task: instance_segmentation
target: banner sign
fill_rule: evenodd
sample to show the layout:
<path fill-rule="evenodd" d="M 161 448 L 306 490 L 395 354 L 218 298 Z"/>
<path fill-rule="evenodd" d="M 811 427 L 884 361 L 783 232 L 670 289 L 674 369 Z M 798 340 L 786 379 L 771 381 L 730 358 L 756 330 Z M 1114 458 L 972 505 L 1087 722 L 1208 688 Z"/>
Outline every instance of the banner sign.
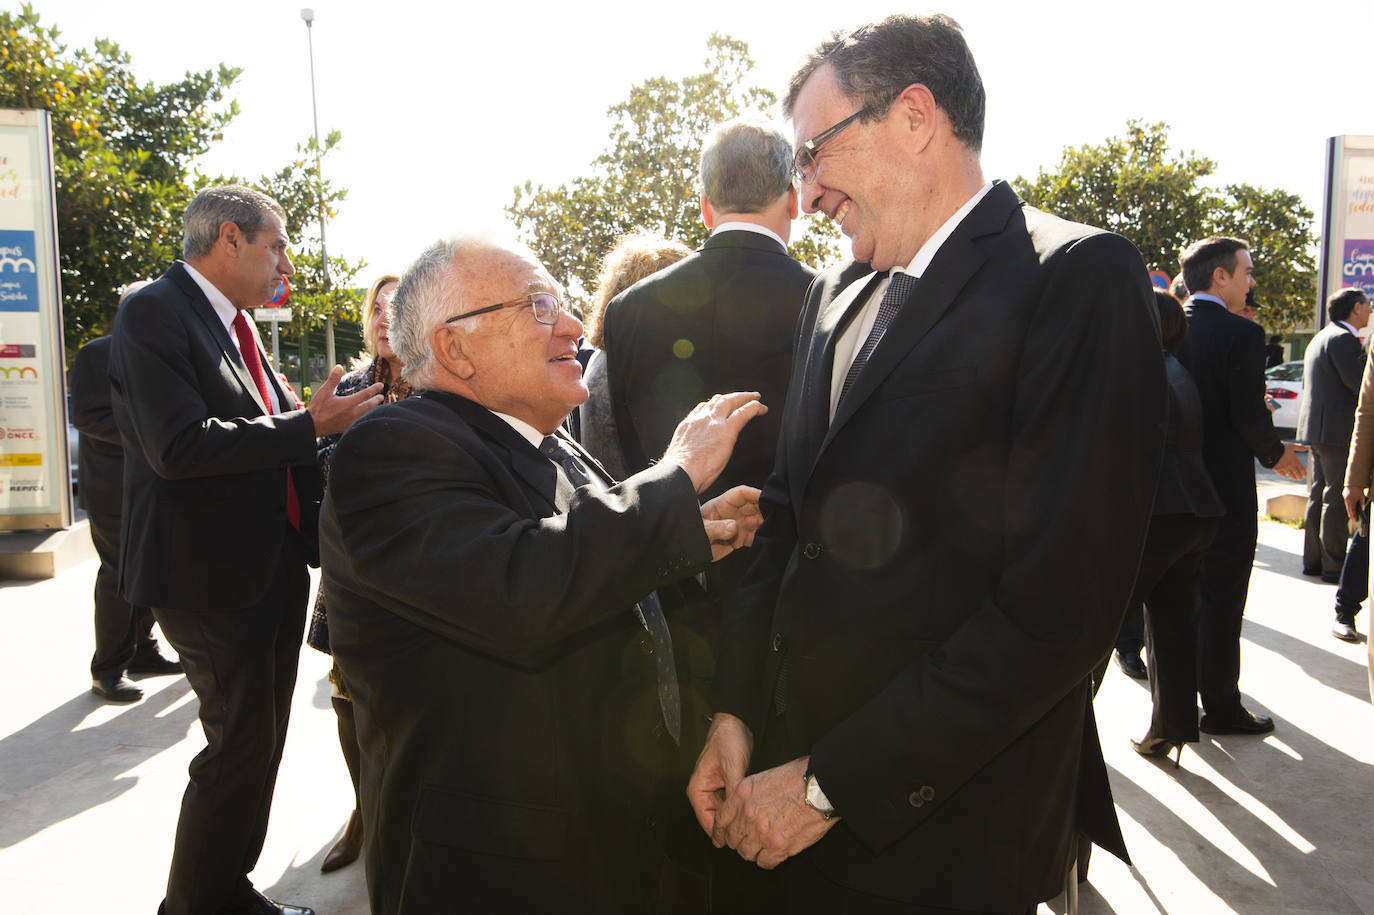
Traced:
<path fill-rule="evenodd" d="M 1374 300 L 1374 136 L 1340 136 L 1328 139 L 1325 214 L 1319 285 L 1318 327 L 1325 324 L 1325 299 L 1344 288 L 1357 286 Z"/>
<path fill-rule="evenodd" d="M 70 526 L 72 519 L 71 490 L 66 420 L 63 344 L 49 114 L 44 111 L 0 110 L 0 529 L 46 529 Z"/>

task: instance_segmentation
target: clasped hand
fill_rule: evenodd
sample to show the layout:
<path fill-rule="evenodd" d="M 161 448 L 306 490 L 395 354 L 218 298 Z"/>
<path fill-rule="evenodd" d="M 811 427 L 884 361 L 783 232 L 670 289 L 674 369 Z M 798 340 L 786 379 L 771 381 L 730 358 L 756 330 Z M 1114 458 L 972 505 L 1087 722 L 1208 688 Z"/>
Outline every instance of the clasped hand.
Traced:
<path fill-rule="evenodd" d="M 770 870 L 817 842 L 840 820 L 837 816 L 827 819 L 804 801 L 808 756 L 744 778 L 752 748 L 752 735 L 740 719 L 724 713 L 716 714 L 687 789 L 688 798 L 702 828 L 710 835 L 716 847 L 732 847 L 744 858 Z"/>
<path fill-rule="evenodd" d="M 712 552 L 712 561 L 717 561 L 737 549 L 752 545 L 755 533 L 762 523 L 763 518 L 759 505 L 760 489 L 741 485 L 733 488 L 701 505 L 701 514 Z"/>

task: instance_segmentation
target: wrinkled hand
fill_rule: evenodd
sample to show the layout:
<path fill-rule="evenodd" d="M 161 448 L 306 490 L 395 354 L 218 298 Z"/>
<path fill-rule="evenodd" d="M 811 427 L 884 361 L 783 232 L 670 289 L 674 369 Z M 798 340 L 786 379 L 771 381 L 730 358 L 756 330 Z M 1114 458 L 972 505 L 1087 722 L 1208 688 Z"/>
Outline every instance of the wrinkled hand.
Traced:
<path fill-rule="evenodd" d="M 689 474 L 696 492 L 701 493 L 714 481 L 729 460 L 739 433 L 750 420 L 767 412 L 756 391 L 714 395 L 709 401 L 698 403 L 676 429 L 661 461 L 677 463 Z"/>
<path fill-rule="evenodd" d="M 1297 457 L 1298 453 L 1307 451 L 1306 447 L 1290 443 L 1284 443 L 1284 454 L 1272 468 L 1277 473 L 1291 480 L 1300 481 L 1306 477 L 1306 469 L 1301 460 Z"/>
<path fill-rule="evenodd" d="M 805 780 L 809 757 L 805 757 L 748 777 L 741 781 L 716 813 L 712 839 L 717 848 L 727 845 L 736 850 L 743 859 L 755 862 L 763 869 L 770 870 L 819 841 L 839 820 L 838 815 L 827 819 L 804 802 Z"/>
<path fill-rule="evenodd" d="M 344 373 L 342 366 L 335 364 L 329 376 L 313 396 L 307 409 L 314 421 L 316 436 L 320 437 L 343 432 L 357 419 L 380 404 L 383 399 L 381 383 L 376 383 L 363 390 L 347 396 L 337 396 L 335 390 Z"/>
<path fill-rule="evenodd" d="M 703 830 L 710 836 L 714 828 L 717 811 L 744 777 L 752 750 L 753 740 L 750 730 L 738 717 L 725 713 L 717 713 L 714 717 L 703 747 L 687 787 L 688 800 Z"/>
<path fill-rule="evenodd" d="M 1364 505 L 1367 495 L 1367 488 L 1346 486 L 1343 491 L 1344 502 L 1349 519 L 1353 523 L 1358 524 L 1360 520 L 1360 513 Z"/>
<path fill-rule="evenodd" d="M 737 549 L 752 545 L 755 533 L 761 524 L 763 517 L 758 503 L 760 490 L 750 486 L 738 486 L 701 505 L 701 514 L 712 551 L 712 561 L 717 561 Z"/>

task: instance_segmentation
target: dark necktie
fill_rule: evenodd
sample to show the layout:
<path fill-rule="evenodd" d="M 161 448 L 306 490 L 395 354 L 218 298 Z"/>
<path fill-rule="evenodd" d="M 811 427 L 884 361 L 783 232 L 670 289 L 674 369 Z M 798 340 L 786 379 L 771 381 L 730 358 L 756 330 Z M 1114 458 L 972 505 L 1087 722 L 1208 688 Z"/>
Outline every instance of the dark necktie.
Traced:
<path fill-rule="evenodd" d="M 636 614 L 652 639 L 655 658 L 659 702 L 666 728 L 676 744 L 680 745 L 681 717 L 681 705 L 671 637 L 665 615 L 656 593 L 651 592 L 636 604 Z M 591 485 L 604 488 L 598 478 L 592 476 L 575 450 L 557 436 L 549 435 L 542 441 L 539 451 L 560 466 L 573 488 Z"/>
<path fill-rule="evenodd" d="M 845 377 L 837 404 L 843 400 L 884 334 L 891 321 L 916 285 L 917 278 L 905 272 L 898 272 L 891 275 L 889 284 L 881 301 L 871 331 L 853 360 Z"/>
<path fill-rule="evenodd" d="M 268 415 L 273 413 L 273 402 L 269 392 L 267 380 L 259 354 L 256 336 L 248 325 L 248 319 L 244 310 L 239 310 L 234 318 L 233 327 L 245 365 L 261 396 Z M 286 474 L 287 488 L 287 500 L 286 507 L 288 520 L 296 530 L 300 531 L 300 508 L 291 471 L 289 467 Z"/>

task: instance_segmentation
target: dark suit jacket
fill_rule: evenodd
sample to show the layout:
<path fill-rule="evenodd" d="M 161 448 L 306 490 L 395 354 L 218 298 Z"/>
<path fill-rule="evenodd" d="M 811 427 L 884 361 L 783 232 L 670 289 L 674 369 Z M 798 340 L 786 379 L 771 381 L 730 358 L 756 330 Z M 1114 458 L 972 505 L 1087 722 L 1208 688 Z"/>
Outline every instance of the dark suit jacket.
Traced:
<path fill-rule="evenodd" d="M 806 290 L 816 272 L 791 258 L 775 240 L 749 230 L 716 233 L 694 254 L 632 286 L 607 304 L 603 328 L 610 396 L 628 471 L 638 471 L 662 454 L 678 424 L 697 403 L 717 393 L 758 390 L 771 412 L 746 426 L 724 471 L 703 497 L 707 499 L 741 483 L 760 487 L 772 468 L 791 366 L 793 337 Z"/>
<path fill-rule="evenodd" d="M 633 602 L 657 586 L 694 573 L 710 559 L 691 480 L 674 465 L 656 466 L 605 493 L 559 491 L 556 467 L 498 416 L 457 395 L 427 392 L 377 409 L 350 427 L 334 452 L 321 526 L 323 578 L 333 651 L 354 700 L 360 744 L 369 894 L 373 912 L 650 912 L 659 846 L 649 822 L 652 777 L 671 742 L 656 734 L 659 714 L 652 643 L 632 612 Z"/>
<path fill-rule="evenodd" d="M 1297 438 L 1302 442 L 1335 445 L 1348 448 L 1354 423 L 1354 418 L 1366 357 L 1358 336 L 1341 324 L 1332 321 L 1315 336 L 1306 350 L 1302 397 L 1297 428 Z"/>
<path fill-rule="evenodd" d="M 265 592 L 286 536 L 286 472 L 292 472 L 301 506 L 301 529 L 308 557 L 317 555 L 316 528 L 320 487 L 316 465 L 314 421 L 305 409 L 270 415 L 230 335 L 193 279 L 180 263 L 125 302 L 116 319 L 110 362 L 114 412 L 124 445 L 125 462 L 120 571 L 122 592 L 135 605 L 190 610 L 233 610 L 254 604 Z M 293 403 L 271 370 L 265 372 L 283 405 Z M 270 364 L 259 348 L 264 367 Z"/>
<path fill-rule="evenodd" d="M 1207 300 L 1190 299 L 1185 307 L 1189 321 L 1189 333 L 1173 353 L 1195 380 L 1202 402 L 1204 421 L 1203 455 L 1210 476 L 1229 514 L 1257 511 L 1254 471 L 1254 459 L 1271 468 L 1282 457 L 1284 449 L 1264 402 L 1264 331 L 1259 325 L 1228 311 L 1223 305 Z"/>
<path fill-rule="evenodd" d="M 796 861 L 847 887 L 914 904 L 977 910 L 1013 910 L 1061 892 L 1075 828 L 1124 856 L 1090 705 L 1090 672 L 1115 640 L 1133 584 L 1151 511 L 1163 440 L 1165 382 L 1155 305 L 1142 258 L 1125 239 L 1029 209 L 1000 181 L 944 242 L 831 422 L 827 422 L 835 339 L 873 281 L 859 281 L 831 299 L 822 279 L 808 297 L 776 468 L 765 489 L 766 520 L 754 547 L 757 557 L 731 605 L 717 695 L 720 709 L 741 716 L 758 736 L 772 718 L 771 689 L 786 656 L 786 743 L 792 756 L 811 753 L 811 768 L 844 820 Z"/>
<path fill-rule="evenodd" d="M 112 337 L 104 336 L 91 341 L 82 347 L 73 358 L 68 374 L 71 422 L 78 432 L 78 505 L 88 512 L 116 516 L 120 515 L 122 499 L 123 447 L 113 413 L 108 366 Z"/>
<path fill-rule="evenodd" d="M 1172 354 L 1165 356 L 1168 385 L 1168 418 L 1166 439 L 1153 515 L 1188 514 L 1203 518 L 1214 518 L 1224 514 L 1225 510 L 1207 471 L 1202 452 L 1204 421 L 1201 399 L 1196 384 L 1188 372 Z"/>

